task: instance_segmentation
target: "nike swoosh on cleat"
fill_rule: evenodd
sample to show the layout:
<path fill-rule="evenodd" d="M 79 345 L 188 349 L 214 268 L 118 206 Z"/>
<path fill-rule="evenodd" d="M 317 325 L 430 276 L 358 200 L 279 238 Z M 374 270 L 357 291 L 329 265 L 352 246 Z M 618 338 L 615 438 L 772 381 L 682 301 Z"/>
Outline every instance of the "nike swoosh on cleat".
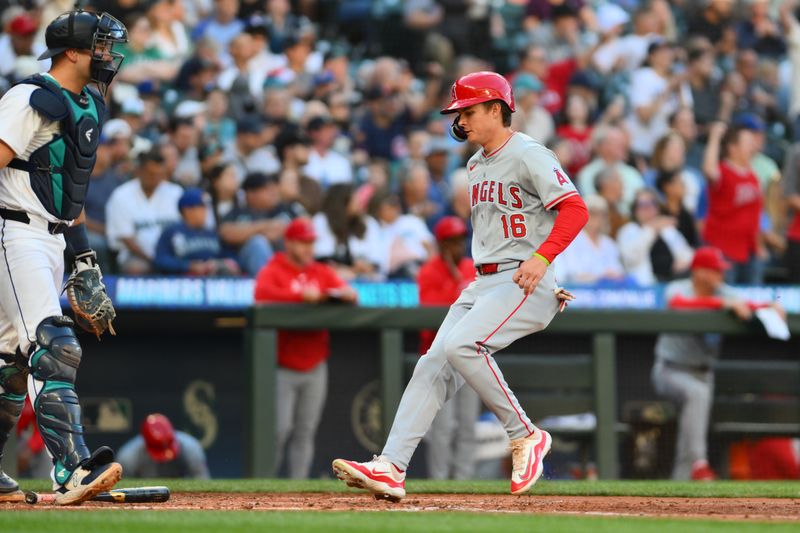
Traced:
<path fill-rule="evenodd" d="M 404 482 L 399 482 L 386 475 L 378 475 L 360 464 L 348 462 L 348 466 L 355 469 L 372 480 L 383 483 L 394 488 L 404 488 Z"/>

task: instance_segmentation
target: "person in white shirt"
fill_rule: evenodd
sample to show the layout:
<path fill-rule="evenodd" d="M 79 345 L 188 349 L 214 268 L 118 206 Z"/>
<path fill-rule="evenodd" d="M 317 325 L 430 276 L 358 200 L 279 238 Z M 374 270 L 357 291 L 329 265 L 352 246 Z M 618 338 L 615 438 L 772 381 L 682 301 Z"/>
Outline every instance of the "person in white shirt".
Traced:
<path fill-rule="evenodd" d="M 370 202 L 370 214 L 379 222 L 382 240 L 388 248 L 388 277 L 416 279 L 417 275 L 422 264 L 428 260 L 435 248 L 435 239 L 422 219 L 413 215 L 403 214 L 400 198 L 395 194 L 385 190 L 375 193 Z"/>
<path fill-rule="evenodd" d="M 673 217 L 660 215 L 657 194 L 649 189 L 643 189 L 636 193 L 632 210 L 632 220 L 621 228 L 617 236 L 617 241 L 621 254 L 623 264 L 628 274 L 641 286 L 649 286 L 658 281 L 669 281 L 688 270 L 693 256 L 693 251 L 682 235 L 676 228 L 677 220 Z"/>
<path fill-rule="evenodd" d="M 317 238 L 314 244 L 314 254 L 316 258 L 333 266 L 341 277 L 346 280 L 351 280 L 357 277 L 372 279 L 380 279 L 384 277 L 388 268 L 388 258 L 387 249 L 381 237 L 380 225 L 374 218 L 365 214 L 364 207 L 354 193 L 354 188 L 348 184 L 336 184 L 329 188 L 323 201 L 321 211 L 314 216 L 312 220 Z"/>
<path fill-rule="evenodd" d="M 632 110 L 627 122 L 627 126 L 631 139 L 631 150 L 635 155 L 647 158 L 652 154 L 655 142 L 669 131 L 669 117 L 682 106 L 692 107 L 693 98 L 686 73 L 673 74 L 675 55 L 670 44 L 663 40 L 655 40 L 649 45 L 646 65 L 632 73 L 629 97 Z"/>
<path fill-rule="evenodd" d="M 351 183 L 353 179 L 353 172 L 351 163 L 347 158 L 332 149 L 334 143 L 339 133 L 339 129 L 329 116 L 325 115 L 311 118 L 307 125 L 307 132 L 312 144 L 308 163 L 303 170 L 306 175 L 318 181 L 323 188 L 340 183 Z"/>
<path fill-rule="evenodd" d="M 555 261 L 556 277 L 562 283 L 576 283 L 591 284 L 603 280 L 616 280 L 624 278 L 625 272 L 621 262 L 619 250 L 615 241 L 608 236 L 609 226 L 609 208 L 605 199 L 597 195 L 593 195 L 584 199 L 589 215 L 587 224 L 565 251 Z"/>
<path fill-rule="evenodd" d="M 142 275 L 152 271 L 156 245 L 164 227 L 181 220 L 177 205 L 182 193 L 182 187 L 168 181 L 164 163 L 164 158 L 159 149 L 156 148 L 140 156 L 138 177 L 123 184 L 113 191 L 106 207 L 106 233 L 110 248 L 118 252 L 117 261 L 120 272 L 131 275 Z"/>

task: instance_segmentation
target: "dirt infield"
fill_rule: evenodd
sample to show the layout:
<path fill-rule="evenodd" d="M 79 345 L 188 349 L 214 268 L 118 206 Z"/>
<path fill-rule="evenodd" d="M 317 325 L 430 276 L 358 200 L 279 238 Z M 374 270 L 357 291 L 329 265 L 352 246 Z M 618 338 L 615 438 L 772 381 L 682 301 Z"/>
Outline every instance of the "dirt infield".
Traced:
<path fill-rule="evenodd" d="M 707 518 L 729 520 L 783 521 L 800 521 L 800 499 L 758 498 L 684 498 L 573 496 L 433 494 L 413 494 L 397 504 L 374 500 L 366 494 L 314 493 L 193 493 L 174 493 L 169 502 L 158 504 L 114 504 L 90 502 L 76 508 L 58 508 L 90 510 L 100 508 L 170 510 L 226 510 L 369 511 L 386 510 L 410 512 L 429 511 L 500 512 L 516 513 L 615 516 Z M 0 504 L 0 511 L 14 509 L 40 510 L 57 508 L 52 505 Z"/>

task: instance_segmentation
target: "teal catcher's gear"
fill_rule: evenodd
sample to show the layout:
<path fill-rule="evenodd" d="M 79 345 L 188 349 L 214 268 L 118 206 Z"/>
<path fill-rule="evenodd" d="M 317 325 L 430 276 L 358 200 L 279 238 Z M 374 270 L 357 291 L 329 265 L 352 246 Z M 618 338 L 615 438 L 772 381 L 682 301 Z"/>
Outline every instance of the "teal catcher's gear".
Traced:
<path fill-rule="evenodd" d="M 49 451 L 56 461 L 55 476 L 57 483 L 64 484 L 74 470 L 90 457 L 90 453 L 84 441 L 81 419 L 81 410 L 74 387 L 77 371 L 82 355 L 82 350 L 73 330 L 74 322 L 67 316 L 53 316 L 47 318 L 40 323 L 36 331 L 36 350 L 32 355 L 29 363 L 31 375 L 44 384 L 33 402 L 39 429 Z"/>
<path fill-rule="evenodd" d="M 60 134 L 31 154 L 29 161 L 14 158 L 7 166 L 30 173 L 31 186 L 38 199 L 49 213 L 62 220 L 72 220 L 78 217 L 84 205 L 91 173 L 95 164 L 97 148 L 105 110 L 105 104 L 101 96 L 89 88 L 84 88 L 79 97 L 80 102 L 75 102 L 75 95 L 63 89 L 52 77 L 38 74 L 19 82 L 39 86 L 30 96 L 30 105 L 46 119 L 60 122 Z"/>

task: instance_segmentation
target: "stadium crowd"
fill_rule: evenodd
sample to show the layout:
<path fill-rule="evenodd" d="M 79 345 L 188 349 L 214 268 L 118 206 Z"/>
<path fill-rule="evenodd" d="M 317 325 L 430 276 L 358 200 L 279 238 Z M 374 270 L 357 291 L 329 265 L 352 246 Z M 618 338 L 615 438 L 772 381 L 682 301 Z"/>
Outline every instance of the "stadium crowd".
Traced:
<path fill-rule="evenodd" d="M 705 243 L 720 249 L 733 265 L 725 280 L 744 284 L 800 283 L 800 14 L 791 0 L 144 0 L 89 0 L 87 8 L 107 11 L 125 23 L 129 31 L 123 66 L 109 94 L 110 115 L 104 126 L 85 211 L 91 236 L 106 271 L 126 274 L 255 275 L 283 244 L 284 229 L 292 219 L 305 215 L 313 221 L 315 257 L 333 266 L 344 280 L 413 278 L 437 247 L 431 229 L 443 216 L 454 215 L 469 224 L 470 202 L 479 191 L 469 191 L 464 163 L 477 147 L 454 142 L 447 134 L 451 119 L 439 114 L 454 78 L 475 70 L 496 70 L 511 79 L 517 104 L 513 127 L 547 145 L 558 155 L 586 200 L 591 219 L 580 236 L 555 264 L 562 283 L 632 283 L 647 285 L 687 276 L 694 250 Z M 3 2 L 0 59 L 2 89 L 49 66 L 35 59 L 44 48 L 44 27 L 55 15 L 72 8 L 72 0 Z"/>

